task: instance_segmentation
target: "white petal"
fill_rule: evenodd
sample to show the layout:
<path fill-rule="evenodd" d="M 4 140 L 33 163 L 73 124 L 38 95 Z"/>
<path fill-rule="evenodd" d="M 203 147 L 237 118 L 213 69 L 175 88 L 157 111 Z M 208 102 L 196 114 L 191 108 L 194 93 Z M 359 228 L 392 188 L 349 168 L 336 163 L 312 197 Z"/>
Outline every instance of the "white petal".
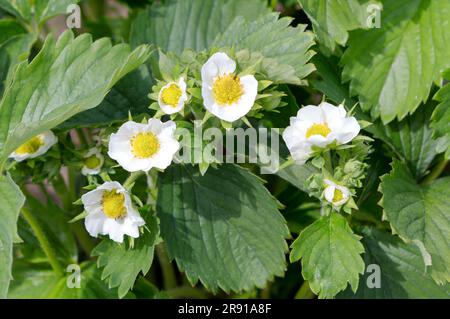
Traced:
<path fill-rule="evenodd" d="M 303 121 L 307 121 L 311 123 L 324 123 L 325 121 L 322 110 L 320 107 L 312 105 L 307 105 L 299 110 L 297 114 L 297 118 Z"/>
<path fill-rule="evenodd" d="M 342 123 L 340 130 L 335 133 L 337 137 L 337 139 L 340 144 L 344 144 L 348 143 L 356 137 L 359 133 L 361 128 L 357 120 L 353 117 L 348 117 L 350 118 L 345 118 Z"/>
<path fill-rule="evenodd" d="M 91 169 L 86 166 L 83 166 L 82 169 L 81 173 L 86 176 L 89 175 L 96 175 L 100 173 L 101 169 L 99 168 Z"/>
<path fill-rule="evenodd" d="M 116 242 L 121 243 L 123 242 L 124 236 L 124 226 L 119 223 L 116 220 L 110 219 L 105 223 L 103 231 L 105 235 L 108 234 L 110 239 Z"/>
<path fill-rule="evenodd" d="M 334 139 L 332 135 L 330 134 L 325 137 L 321 135 L 313 135 L 308 138 L 307 137 L 307 142 L 318 147 L 324 148 L 325 147 L 331 143 L 332 143 Z"/>
<path fill-rule="evenodd" d="M 94 206 L 101 203 L 102 196 L 102 192 L 103 193 L 101 189 L 97 188 L 81 196 L 81 200 L 84 206 Z"/>
<path fill-rule="evenodd" d="M 100 186 L 96 189 L 99 190 L 111 190 L 115 189 L 119 192 L 121 193 L 125 193 L 126 191 L 125 189 L 119 182 L 115 181 L 109 181 L 105 182 Z"/>
<path fill-rule="evenodd" d="M 10 154 L 9 158 L 11 158 L 18 162 L 21 162 L 29 158 L 31 154 L 18 154 L 14 152 Z"/>
<path fill-rule="evenodd" d="M 326 200 L 330 203 L 333 203 L 333 200 L 335 192 L 336 186 L 334 185 L 330 185 L 326 187 L 324 191 L 324 196 Z"/>
<path fill-rule="evenodd" d="M 322 110 L 322 111 L 325 116 L 326 120 L 336 118 L 344 118 L 346 115 L 346 111 L 344 107 L 342 105 L 336 106 L 326 102 L 322 102 L 319 106 Z"/>
<path fill-rule="evenodd" d="M 202 67 L 201 71 L 202 81 L 210 84 L 211 85 L 215 77 L 220 76 L 227 74 L 233 73 L 236 69 L 236 62 L 227 56 L 229 55 L 222 52 L 219 52 L 212 55 L 208 60 Z"/>
<path fill-rule="evenodd" d="M 288 126 L 283 133 L 282 137 L 286 144 L 289 150 L 292 157 L 299 165 L 303 165 L 307 161 L 311 155 L 312 151 L 309 143 L 307 143 L 305 139 L 305 135 L 300 126 L 299 128 L 296 122 L 294 125 Z"/>
<path fill-rule="evenodd" d="M 35 153 L 31 154 L 30 154 L 29 158 L 35 158 L 47 152 L 53 145 L 57 143 L 58 139 L 57 138 L 52 131 L 46 131 L 43 133 L 38 135 L 42 138 L 43 142 L 43 144 Z"/>
<path fill-rule="evenodd" d="M 90 235 L 91 236 L 96 238 L 100 234 L 102 234 L 103 226 L 107 218 L 103 213 L 97 213 L 95 214 L 88 214 L 84 221 L 86 230 L 87 230 Z"/>

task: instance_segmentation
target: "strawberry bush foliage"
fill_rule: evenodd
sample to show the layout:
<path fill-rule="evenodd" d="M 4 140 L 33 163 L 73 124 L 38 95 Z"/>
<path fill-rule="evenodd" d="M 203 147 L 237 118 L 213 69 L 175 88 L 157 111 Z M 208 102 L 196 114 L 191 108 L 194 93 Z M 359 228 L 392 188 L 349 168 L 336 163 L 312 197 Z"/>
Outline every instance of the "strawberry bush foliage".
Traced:
<path fill-rule="evenodd" d="M 0 1 L 0 298 L 174 298 L 178 297 L 307 298 L 449 298 L 450 271 L 450 83 L 450 2 L 446 0 L 301 0 L 297 1 L 223 0 L 107 1 Z M 264 146 L 279 165 L 269 170 L 264 159 L 251 160 L 252 145 L 236 150 L 234 145 L 211 143 L 212 136 L 227 136 L 237 129 L 259 131 L 264 128 L 275 132 Z M 78 12 L 82 26 L 69 30 L 65 21 Z M 198 141 L 195 134 L 200 130 L 212 133 Z"/>

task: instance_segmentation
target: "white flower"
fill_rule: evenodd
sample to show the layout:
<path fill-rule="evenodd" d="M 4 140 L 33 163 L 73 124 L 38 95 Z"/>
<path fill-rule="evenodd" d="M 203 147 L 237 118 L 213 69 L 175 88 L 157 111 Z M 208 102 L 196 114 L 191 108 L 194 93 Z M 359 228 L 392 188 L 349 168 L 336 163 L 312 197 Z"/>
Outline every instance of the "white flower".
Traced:
<path fill-rule="evenodd" d="M 182 77 L 176 82 L 169 82 L 163 87 L 161 89 L 158 96 L 158 103 L 162 111 L 166 114 L 173 114 L 182 110 L 188 98 L 186 91 L 186 83 Z"/>
<path fill-rule="evenodd" d="M 57 143 L 57 138 L 52 131 L 48 130 L 32 138 L 20 146 L 12 153 L 8 156 L 16 161 L 20 162 L 27 159 L 31 158 L 35 158 L 47 152 L 53 145 Z"/>
<path fill-rule="evenodd" d="M 92 148 L 85 154 L 84 159 L 84 164 L 82 168 L 82 174 L 85 175 L 94 175 L 99 174 L 103 165 L 104 161 L 104 157 L 101 153 L 99 149 L 95 148 Z"/>
<path fill-rule="evenodd" d="M 332 203 L 334 207 L 339 207 L 345 204 L 349 199 L 351 194 L 348 188 L 337 184 L 332 181 L 325 179 L 324 181 L 327 186 L 326 187 L 323 194 L 325 198 L 328 202 Z"/>
<path fill-rule="evenodd" d="M 231 122 L 235 121 L 244 116 L 250 111 L 254 104 L 257 93 L 258 83 L 253 75 L 248 75 L 240 77 L 234 74 L 236 67 L 235 61 L 229 58 L 225 53 L 220 52 L 212 55 L 206 63 L 202 67 L 201 73 L 202 79 L 202 94 L 205 108 L 211 113 L 224 121 Z"/>
<path fill-rule="evenodd" d="M 96 237 L 99 235 L 109 235 L 110 239 L 122 243 L 125 235 L 135 238 L 139 237 L 139 227 L 146 223 L 132 205 L 130 196 L 120 183 L 116 182 L 106 182 L 97 188 L 83 195 L 81 198 L 84 208 L 87 213 L 85 220 L 85 225 L 86 229 L 91 236 Z"/>
<path fill-rule="evenodd" d="M 360 125 L 354 117 L 347 117 L 346 111 L 342 105 L 337 106 L 324 102 L 318 106 L 308 105 L 299 110 L 296 117 L 291 117 L 290 124 L 283 133 L 283 138 L 293 158 L 300 164 L 304 164 L 314 151 L 313 146 L 320 148 L 324 148 L 333 143 L 339 145 L 348 143 L 359 134 L 360 129 Z"/>
<path fill-rule="evenodd" d="M 176 126 L 173 121 L 168 121 L 164 123 L 157 119 L 150 119 L 147 124 L 138 123 L 131 121 L 126 122 L 121 126 L 116 134 L 111 134 L 109 142 L 109 148 L 108 155 L 115 160 L 126 170 L 130 172 L 139 171 L 148 171 L 152 168 L 164 169 L 168 167 L 171 163 L 175 154 L 181 146 L 174 136 Z"/>

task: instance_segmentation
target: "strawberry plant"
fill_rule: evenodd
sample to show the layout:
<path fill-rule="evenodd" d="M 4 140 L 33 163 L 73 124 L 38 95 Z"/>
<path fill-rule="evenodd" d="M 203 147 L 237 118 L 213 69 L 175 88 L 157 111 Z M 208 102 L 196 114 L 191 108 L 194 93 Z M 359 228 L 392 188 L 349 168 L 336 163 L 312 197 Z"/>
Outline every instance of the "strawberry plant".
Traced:
<path fill-rule="evenodd" d="M 450 2 L 446 0 L 328 0 L 268 1 L 264 0 L 64 1 L 0 1 L 0 298 L 449 298 L 450 261 L 450 83 Z"/>

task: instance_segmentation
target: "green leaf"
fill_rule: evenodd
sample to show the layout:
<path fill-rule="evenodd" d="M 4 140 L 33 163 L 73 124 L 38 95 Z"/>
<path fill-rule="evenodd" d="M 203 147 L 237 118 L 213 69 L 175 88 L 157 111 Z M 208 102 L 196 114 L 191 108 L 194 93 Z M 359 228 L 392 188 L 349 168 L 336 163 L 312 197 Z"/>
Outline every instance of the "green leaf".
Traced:
<path fill-rule="evenodd" d="M 75 127 L 88 126 L 108 125 L 112 123 L 127 120 L 130 113 L 134 117 L 150 112 L 148 107 L 151 102 L 147 95 L 151 92 L 151 88 L 154 84 L 154 80 L 149 69 L 145 66 L 141 66 L 140 68 L 127 75 L 118 82 L 111 90 L 98 107 L 80 113 L 74 116 L 59 126 L 61 128 L 67 129 Z"/>
<path fill-rule="evenodd" d="M 339 214 L 332 212 L 329 216 L 321 218 L 302 231 L 298 238 L 293 242 L 290 258 L 292 263 L 302 258 L 302 274 L 305 280 L 309 282 L 311 290 L 322 298 L 332 298 L 339 292 L 345 289 L 349 281 L 353 291 L 357 290 L 359 279 L 359 274 L 364 273 L 364 262 L 360 255 L 364 252 L 364 248 L 360 241 L 360 237 L 354 234 L 345 219 Z"/>
<path fill-rule="evenodd" d="M 433 82 L 439 80 L 441 72 L 450 66 L 450 34 L 445 26 L 450 14 L 450 1 L 414 0 L 399 0 L 395 1 L 383 0 L 382 27 L 378 29 L 362 30 L 353 31 L 350 35 L 349 46 L 342 59 L 344 66 L 343 79 L 351 82 L 351 93 L 358 96 L 364 111 L 371 111 L 373 118 L 381 117 L 382 122 L 387 123 L 396 118 L 403 119 L 408 113 L 412 113 L 421 103 L 427 100 Z"/>
<path fill-rule="evenodd" d="M 320 77 L 320 79 L 311 79 L 310 82 L 313 87 L 323 93 L 329 99 L 336 103 L 342 103 L 345 101 L 347 106 L 352 107 L 355 103 L 350 95 L 348 86 L 342 83 L 341 75 L 341 71 L 339 67 L 339 60 L 336 56 L 325 57 L 323 54 L 319 53 L 312 58 L 312 62 L 315 66 Z"/>
<path fill-rule="evenodd" d="M 266 1 L 260 0 L 212 0 L 208 1 L 200 0 L 185 0 L 181 1 L 171 0 L 167 0 L 164 5 L 158 4 L 154 4 L 138 15 L 132 24 L 131 31 L 130 40 L 133 45 L 144 44 L 154 44 L 165 52 L 170 51 L 176 53 L 180 53 L 187 48 L 199 51 L 209 48 L 217 35 L 225 30 L 237 16 L 241 16 L 250 20 L 254 20 L 261 15 L 268 12 Z"/>
<path fill-rule="evenodd" d="M 287 246 L 285 239 L 289 235 L 285 220 L 278 211 L 278 204 L 262 184 L 261 180 L 247 171 L 235 165 L 223 165 L 216 169 L 211 166 L 205 175 L 201 176 L 196 167 L 175 165 L 168 168 L 160 178 L 157 209 L 161 222 L 161 232 L 168 248 L 169 255 L 176 260 L 178 265 L 186 274 L 190 282 L 194 284 L 200 279 L 203 285 L 214 292 L 220 288 L 226 292 L 248 290 L 254 287 L 263 288 L 274 276 L 282 276 L 286 268 L 285 257 Z"/>
<path fill-rule="evenodd" d="M 308 190 L 305 186 L 305 181 L 311 176 L 316 173 L 318 173 L 318 169 L 309 163 L 302 165 L 294 164 L 276 172 L 277 175 L 288 182 L 305 192 L 308 192 Z"/>
<path fill-rule="evenodd" d="M 237 18 L 223 33 L 218 36 L 214 42 L 214 47 L 232 47 L 238 50 L 247 50 L 251 52 L 259 52 L 265 57 L 273 60 L 281 67 L 291 66 L 297 78 L 292 84 L 302 84 L 301 80 L 314 71 L 314 65 L 308 62 L 315 53 L 310 49 L 314 44 L 314 35 L 310 32 L 305 30 L 307 25 L 299 25 L 295 28 L 290 26 L 292 19 L 286 17 L 279 19 L 277 12 L 263 16 L 255 21 L 248 20 L 247 22 L 244 18 Z"/>
<path fill-rule="evenodd" d="M 46 130 L 54 127 L 77 113 L 97 106 L 115 83 L 128 73 L 140 66 L 148 57 L 150 49 L 146 46 L 142 46 L 131 52 L 128 45 L 124 44 L 113 46 L 108 39 L 101 39 L 93 43 L 89 35 L 85 34 L 74 39 L 72 32 L 68 31 L 61 36 L 57 42 L 51 37 L 47 38 L 43 48 L 31 63 L 23 62 L 18 65 L 0 103 L 0 171 L 6 159 L 10 153 L 28 139 Z"/>
<path fill-rule="evenodd" d="M 437 92 L 435 99 L 441 103 L 437 106 L 432 115 L 432 119 L 431 126 L 434 130 L 434 135 L 437 137 L 442 137 L 443 141 L 446 146 L 444 150 L 446 153 L 446 158 L 450 158 L 450 100 L 450 84 L 447 83 L 444 87 Z M 450 80 L 450 71 L 445 75 L 446 80 Z"/>
<path fill-rule="evenodd" d="M 369 288 L 368 283 L 372 283 L 372 277 L 377 274 L 372 271 L 367 271 L 361 279 L 358 289 L 355 294 L 348 289 L 337 296 L 341 298 L 382 299 L 387 299 L 400 298 L 398 299 L 437 298 L 448 299 L 450 291 L 449 285 L 443 286 L 437 285 L 430 276 L 425 272 L 425 265 L 419 249 L 415 246 L 406 244 L 397 237 L 369 227 L 363 229 L 363 237 L 362 242 L 365 248 L 364 260 L 367 268 L 370 264 L 379 266 L 380 272 L 380 287 Z"/>
<path fill-rule="evenodd" d="M 432 131 L 430 127 L 430 117 L 433 109 L 431 103 L 424 106 L 422 110 L 408 116 L 401 121 L 395 120 L 387 125 L 383 125 L 379 120 L 371 127 L 367 129 L 372 132 L 376 138 L 379 138 L 386 142 L 402 161 L 406 163 L 417 180 L 424 176 L 433 160 L 438 153 L 437 149 L 438 143 L 432 136 Z M 383 132 L 380 135 L 379 131 Z"/>
<path fill-rule="evenodd" d="M 89 262 L 81 265 L 80 270 L 81 279 L 80 284 L 80 288 L 69 288 L 68 283 L 73 284 L 75 280 L 76 272 L 69 272 L 66 277 L 61 278 L 57 277 L 51 269 L 33 264 L 31 265 L 22 260 L 14 262 L 14 279 L 11 283 L 11 287 L 8 294 L 8 298 L 13 299 L 94 299 L 98 298 L 111 299 L 117 297 L 117 290 L 108 288 L 104 282 L 100 278 L 100 270 L 97 269 L 94 263 Z"/>
<path fill-rule="evenodd" d="M 12 254 L 13 242 L 17 235 L 17 222 L 20 210 L 24 203 L 25 198 L 19 188 L 9 176 L 4 176 L 0 175 L 0 261 L 0 298 L 5 298 L 6 296 L 11 278 L 11 270 L 13 258 Z"/>
<path fill-rule="evenodd" d="M 311 21 L 320 43 L 324 45 L 332 51 L 335 51 L 336 43 L 343 46 L 347 43 L 348 37 L 348 31 L 360 28 L 367 28 L 367 20 L 369 16 L 368 7 L 369 3 L 374 2 L 369 0 L 335 0 L 331 1 L 327 0 L 299 0 L 302 8 L 308 16 Z"/>
<path fill-rule="evenodd" d="M 27 34 L 25 29 L 17 22 L 11 19 L 1 19 L 0 22 L 0 94 L 3 90 L 5 81 L 10 73 L 10 67 L 14 65 L 18 62 L 27 58 L 35 39 L 35 35 Z"/>
<path fill-rule="evenodd" d="M 11 14 L 30 23 L 34 20 L 38 23 L 42 23 L 51 18 L 57 15 L 66 13 L 67 7 L 71 4 L 76 4 L 81 0 L 36 0 L 32 1 L 28 0 L 18 0 L 14 1 L 8 0 L 0 0 L 0 7 Z"/>
<path fill-rule="evenodd" d="M 407 167 L 398 161 L 394 161 L 391 173 L 382 177 L 380 189 L 383 194 L 381 204 L 384 209 L 384 217 L 389 221 L 394 232 L 406 241 L 415 243 L 421 250 L 426 264 L 431 267 L 431 275 L 439 284 L 450 280 L 450 271 L 448 267 L 450 261 L 450 177 L 438 179 L 427 185 L 419 185 L 412 176 Z"/>
<path fill-rule="evenodd" d="M 118 293 L 120 298 L 124 297 L 133 286 L 137 277 L 141 272 L 144 276 L 149 270 L 153 261 L 154 251 L 154 247 L 159 237 L 159 225 L 156 216 L 148 211 L 141 215 L 145 219 L 147 229 L 144 227 L 144 232 L 139 238 L 134 240 L 134 247 L 130 248 L 125 244 L 119 244 L 105 238 L 92 252 L 92 256 L 98 256 L 97 267 L 104 267 L 102 274 L 102 279 L 107 279 L 110 288 L 118 287 Z"/>

